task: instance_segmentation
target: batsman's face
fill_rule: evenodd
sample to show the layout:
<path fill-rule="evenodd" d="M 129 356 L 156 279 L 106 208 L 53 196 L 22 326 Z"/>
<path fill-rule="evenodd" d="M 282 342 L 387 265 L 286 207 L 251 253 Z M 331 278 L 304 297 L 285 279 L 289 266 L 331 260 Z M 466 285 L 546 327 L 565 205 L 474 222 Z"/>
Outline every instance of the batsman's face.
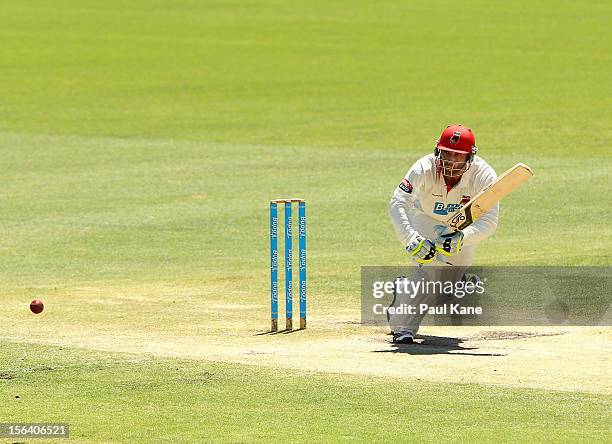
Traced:
<path fill-rule="evenodd" d="M 443 175 L 449 177 L 458 177 L 462 175 L 469 167 L 469 163 L 467 161 L 468 157 L 468 153 L 461 153 L 443 150 L 441 148 L 439 157 L 440 161 L 440 165 Z"/>

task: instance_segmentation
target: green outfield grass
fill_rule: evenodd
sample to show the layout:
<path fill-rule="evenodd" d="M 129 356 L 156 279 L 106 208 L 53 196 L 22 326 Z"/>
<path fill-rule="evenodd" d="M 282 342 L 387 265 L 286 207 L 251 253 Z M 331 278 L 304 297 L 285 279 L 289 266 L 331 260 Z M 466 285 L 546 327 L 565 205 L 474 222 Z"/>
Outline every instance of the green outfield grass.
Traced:
<path fill-rule="evenodd" d="M 158 359 L 145 355 L 105 354 L 75 349 L 19 345 L 4 343 L 0 357 L 14 363 L 0 375 L 0 389 L 6 409 L 2 421 L 35 421 L 42 417 L 49 421 L 63 422 L 68 416 L 73 432 L 72 437 L 83 441 L 176 442 L 228 442 L 267 441 L 284 438 L 300 442 L 330 442 L 347 441 L 356 436 L 365 441 L 386 441 L 391 437 L 404 441 L 418 440 L 427 442 L 489 440 L 512 437 L 512 441 L 577 441 L 606 442 L 612 438 L 608 421 L 603 421 L 610 409 L 611 397 L 602 395 L 568 394 L 540 390 L 488 389 L 473 385 L 439 384 L 416 381 L 408 386 L 395 384 L 386 379 L 373 377 L 343 377 L 295 372 L 281 374 L 248 366 L 234 366 L 184 360 Z"/>
<path fill-rule="evenodd" d="M 420 4 L 394 1 L 382 5 L 368 1 L 331 2 L 231 1 L 227 2 L 116 0 L 106 2 L 63 0 L 52 2 L 30 0 L 8 4 L 1 10 L 2 30 L 2 129 L 14 131 L 111 136 L 140 136 L 253 144 L 429 150 L 442 127 L 456 120 L 473 126 L 484 154 L 494 152 L 546 154 L 569 151 L 600 156 L 607 145 L 607 131 L 610 118 L 610 7 L 608 1 L 514 1 L 498 6 L 484 0 L 463 2 L 461 7 L 448 0 Z"/>
<path fill-rule="evenodd" d="M 185 360 L 85 351 L 70 345 L 91 337 L 92 348 L 105 348 L 95 338 L 115 338 L 118 350 L 126 337 L 204 341 L 251 334 L 268 325 L 268 200 L 283 196 L 300 196 L 308 200 L 309 305 L 313 319 L 358 318 L 360 265 L 401 265 L 408 261 L 387 220 L 388 198 L 414 160 L 431 151 L 435 140 L 447 123 L 460 122 L 474 128 L 481 155 L 500 172 L 520 161 L 532 166 L 537 177 L 503 202 L 499 231 L 479 248 L 478 265 L 612 265 L 610 225 L 612 158 L 609 129 L 612 119 L 610 2 L 518 1 L 496 4 L 482 0 L 417 2 L 146 1 L 25 0 L 0 7 L 0 334 L 0 370 L 15 378 L 0 378 L 0 420 L 61 420 L 73 423 L 74 437 L 85 442 L 219 439 L 233 441 L 293 437 L 301 441 L 378 440 L 391 436 L 485 441 L 501 435 L 524 440 L 609 440 L 609 396 L 418 382 L 396 385 L 393 379 L 279 371 L 199 359 Z M 44 298 L 48 309 L 38 318 L 26 312 L 32 298 Z M 305 332 L 322 341 L 336 333 L 330 328 Z M 25 341 L 63 343 L 62 349 L 25 345 Z M 245 311 L 226 313 L 222 304 L 239 304 Z"/>

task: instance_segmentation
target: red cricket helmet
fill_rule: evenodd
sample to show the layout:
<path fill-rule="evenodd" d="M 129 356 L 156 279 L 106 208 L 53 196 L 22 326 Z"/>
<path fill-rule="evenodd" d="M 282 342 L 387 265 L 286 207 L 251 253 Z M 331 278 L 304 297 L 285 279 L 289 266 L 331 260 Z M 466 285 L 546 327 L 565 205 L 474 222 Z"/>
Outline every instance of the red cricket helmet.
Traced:
<path fill-rule="evenodd" d="M 477 151 L 475 144 L 475 137 L 471 129 L 459 124 L 454 125 L 449 125 L 443 132 L 440 138 L 436 143 L 436 149 L 469 154 L 469 161 Z"/>

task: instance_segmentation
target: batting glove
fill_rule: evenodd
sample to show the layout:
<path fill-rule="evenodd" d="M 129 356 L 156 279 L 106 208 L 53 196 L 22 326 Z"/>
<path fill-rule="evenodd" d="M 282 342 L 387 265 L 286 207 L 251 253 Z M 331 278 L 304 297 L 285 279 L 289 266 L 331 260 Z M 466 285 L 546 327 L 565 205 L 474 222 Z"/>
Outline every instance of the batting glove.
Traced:
<path fill-rule="evenodd" d="M 460 230 L 456 232 L 439 235 L 435 240 L 435 249 L 446 256 L 451 256 L 457 254 L 461 251 L 464 235 Z"/>
<path fill-rule="evenodd" d="M 421 236 L 417 234 L 412 237 L 406 248 L 407 251 L 414 261 L 420 264 L 431 262 L 434 258 L 436 253 L 436 248 L 435 244 Z"/>

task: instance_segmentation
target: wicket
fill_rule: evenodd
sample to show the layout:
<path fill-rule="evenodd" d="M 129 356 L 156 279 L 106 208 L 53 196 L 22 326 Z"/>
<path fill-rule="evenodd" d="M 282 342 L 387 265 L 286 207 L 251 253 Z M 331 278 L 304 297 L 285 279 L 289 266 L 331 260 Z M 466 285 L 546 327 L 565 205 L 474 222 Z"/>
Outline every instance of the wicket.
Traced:
<path fill-rule="evenodd" d="M 275 199 L 270 202 L 270 259 L 271 281 L 270 291 L 271 303 L 271 331 L 278 331 L 278 203 L 284 203 L 285 229 L 285 304 L 286 330 L 292 330 L 293 325 L 293 231 L 292 202 L 298 202 L 298 210 L 299 290 L 300 329 L 306 329 L 306 202 L 302 199 Z"/>

